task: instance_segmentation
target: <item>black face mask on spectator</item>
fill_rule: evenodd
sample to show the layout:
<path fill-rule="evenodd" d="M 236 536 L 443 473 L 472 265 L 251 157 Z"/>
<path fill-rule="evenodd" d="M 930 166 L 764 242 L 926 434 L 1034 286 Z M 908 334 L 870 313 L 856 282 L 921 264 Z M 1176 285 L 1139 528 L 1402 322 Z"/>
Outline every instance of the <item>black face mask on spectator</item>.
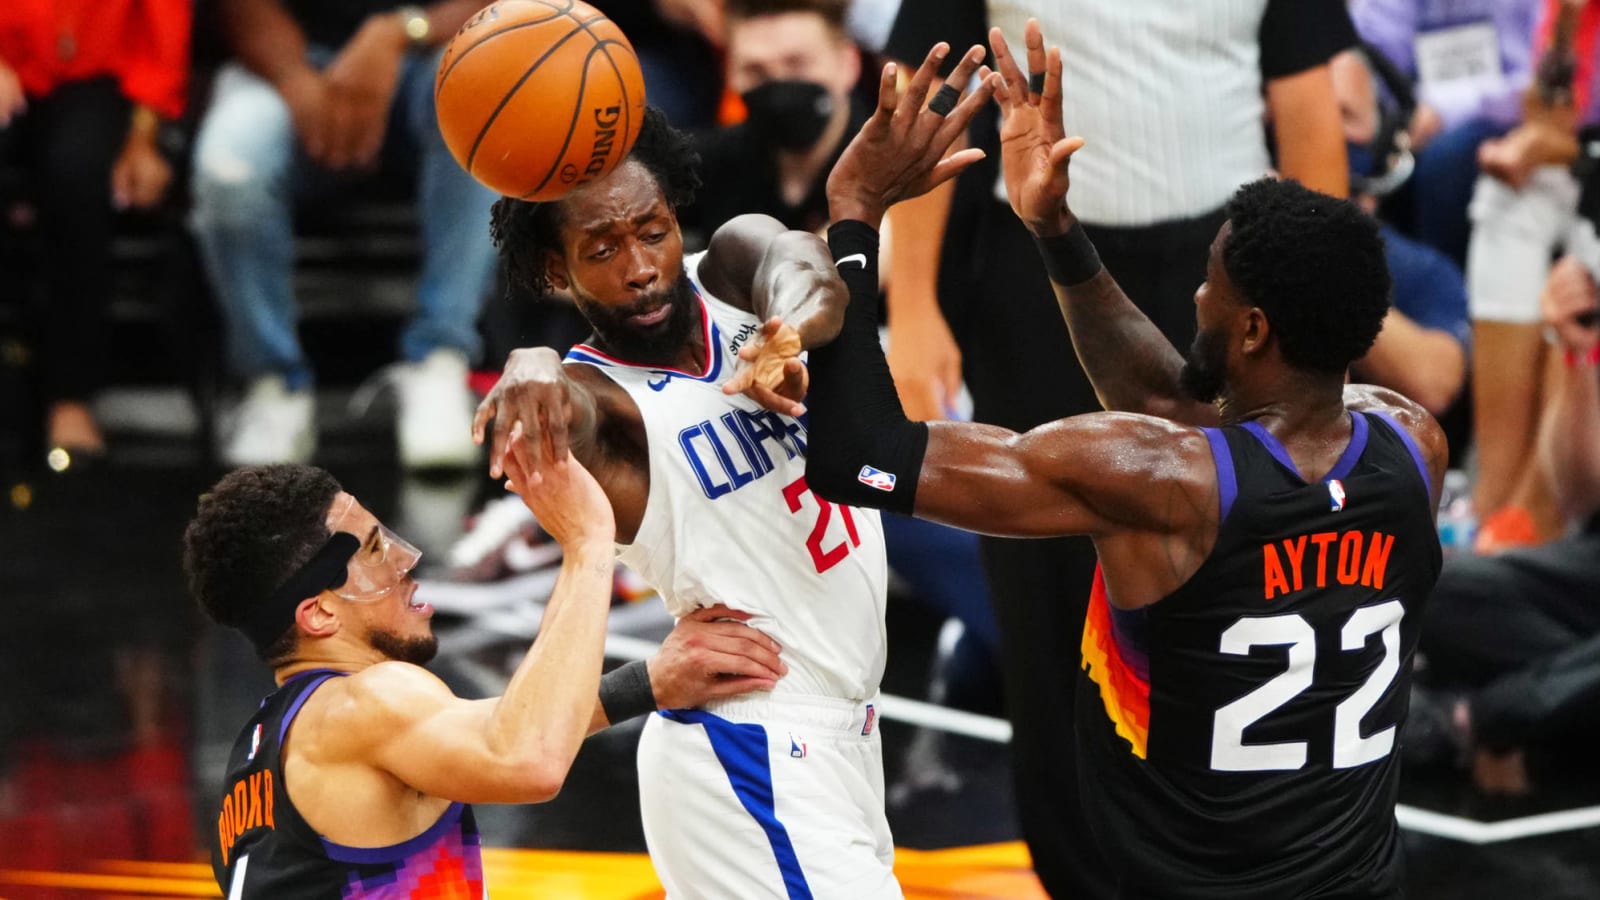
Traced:
<path fill-rule="evenodd" d="M 810 148 L 820 139 L 833 114 L 835 101 L 825 86 L 812 82 L 796 80 L 773 80 L 741 95 L 747 109 L 749 127 L 758 139 L 785 150 L 796 151 Z"/>

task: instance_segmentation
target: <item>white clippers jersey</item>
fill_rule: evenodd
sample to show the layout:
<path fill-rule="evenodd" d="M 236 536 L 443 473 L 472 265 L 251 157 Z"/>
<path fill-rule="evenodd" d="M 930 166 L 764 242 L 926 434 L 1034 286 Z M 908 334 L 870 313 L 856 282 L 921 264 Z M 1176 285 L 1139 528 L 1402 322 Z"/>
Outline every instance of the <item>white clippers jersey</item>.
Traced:
<path fill-rule="evenodd" d="M 744 395 L 725 396 L 720 387 L 736 370 L 738 349 L 760 329 L 758 318 L 707 295 L 696 276 L 702 253 L 684 258 L 685 267 L 703 304 L 708 355 L 703 374 L 630 365 L 583 344 L 572 349 L 565 360 L 595 365 L 630 394 L 641 411 L 649 445 L 650 484 L 647 505 L 634 543 L 619 546 L 620 558 L 659 592 L 675 619 L 717 602 L 756 614 L 748 623 L 778 640 L 788 670 L 773 694 L 819 695 L 848 700 L 866 700 L 876 695 L 886 660 L 885 614 L 887 566 L 882 527 L 877 511 L 838 506 L 820 499 L 805 486 L 806 423 L 764 409 Z"/>

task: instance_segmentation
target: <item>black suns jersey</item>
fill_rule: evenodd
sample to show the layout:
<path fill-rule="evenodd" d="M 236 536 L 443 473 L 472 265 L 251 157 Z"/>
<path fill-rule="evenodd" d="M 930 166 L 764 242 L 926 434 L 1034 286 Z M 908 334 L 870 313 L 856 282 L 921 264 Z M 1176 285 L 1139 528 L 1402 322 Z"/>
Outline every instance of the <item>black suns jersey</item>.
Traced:
<path fill-rule="evenodd" d="M 293 805 L 286 790 L 282 764 L 283 739 L 306 700 L 320 686 L 343 673 L 315 669 L 295 675 L 264 700 L 233 746 L 217 818 L 212 864 L 219 885 L 227 900 L 480 900 L 485 897 L 479 835 L 470 806 L 453 803 L 427 831 L 401 844 L 376 848 L 352 847 L 331 842 L 316 832 Z"/>
<path fill-rule="evenodd" d="M 1346 451 L 1323 480 L 1305 482 L 1282 445 L 1257 423 L 1207 430 L 1218 472 L 1222 516 L 1215 548 L 1186 584 L 1154 605 L 1130 613 L 1110 606 L 1098 571 L 1084 630 L 1076 716 L 1085 812 L 1127 898 L 1371 898 L 1399 896 L 1403 887 L 1395 811 L 1399 751 L 1423 606 L 1442 564 L 1425 462 L 1413 438 L 1388 415 L 1351 412 L 1353 435 Z"/>

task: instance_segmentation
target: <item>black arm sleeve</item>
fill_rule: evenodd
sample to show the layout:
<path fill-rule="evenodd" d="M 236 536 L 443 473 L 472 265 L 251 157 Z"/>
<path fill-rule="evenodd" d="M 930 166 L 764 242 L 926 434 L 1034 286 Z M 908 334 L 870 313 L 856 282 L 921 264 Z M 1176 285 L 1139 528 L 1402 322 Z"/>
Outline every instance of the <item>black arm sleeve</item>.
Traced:
<path fill-rule="evenodd" d="M 827 236 L 835 263 L 851 297 L 839 336 L 829 344 L 809 351 L 807 483 L 816 494 L 834 502 L 912 514 L 918 479 L 929 436 L 926 424 L 907 421 L 878 338 L 878 236 L 875 230 L 860 221 L 841 221 L 831 226 Z"/>
<path fill-rule="evenodd" d="M 1355 46 L 1358 39 L 1344 0 L 1269 0 L 1258 31 L 1260 52 L 1259 65 L 1264 82 L 1291 75 L 1325 64 L 1341 51 Z"/>

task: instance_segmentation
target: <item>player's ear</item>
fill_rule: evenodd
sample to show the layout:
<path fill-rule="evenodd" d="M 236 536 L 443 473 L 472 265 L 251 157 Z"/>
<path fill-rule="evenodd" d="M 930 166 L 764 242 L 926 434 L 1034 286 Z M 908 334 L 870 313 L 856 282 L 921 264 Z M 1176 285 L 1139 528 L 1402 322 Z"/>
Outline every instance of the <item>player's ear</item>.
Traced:
<path fill-rule="evenodd" d="M 339 629 L 339 618 L 327 601 L 329 594 L 325 592 L 304 600 L 296 607 L 295 620 L 302 633 L 312 637 L 330 637 Z"/>
<path fill-rule="evenodd" d="M 545 276 L 554 290 L 561 291 L 567 290 L 570 285 L 570 275 L 564 255 L 556 250 L 545 250 Z"/>
<path fill-rule="evenodd" d="M 1251 355 L 1258 352 L 1265 347 L 1271 332 L 1270 324 L 1264 312 L 1258 307 L 1251 307 L 1245 314 L 1241 347 L 1241 351 L 1246 355 Z"/>

